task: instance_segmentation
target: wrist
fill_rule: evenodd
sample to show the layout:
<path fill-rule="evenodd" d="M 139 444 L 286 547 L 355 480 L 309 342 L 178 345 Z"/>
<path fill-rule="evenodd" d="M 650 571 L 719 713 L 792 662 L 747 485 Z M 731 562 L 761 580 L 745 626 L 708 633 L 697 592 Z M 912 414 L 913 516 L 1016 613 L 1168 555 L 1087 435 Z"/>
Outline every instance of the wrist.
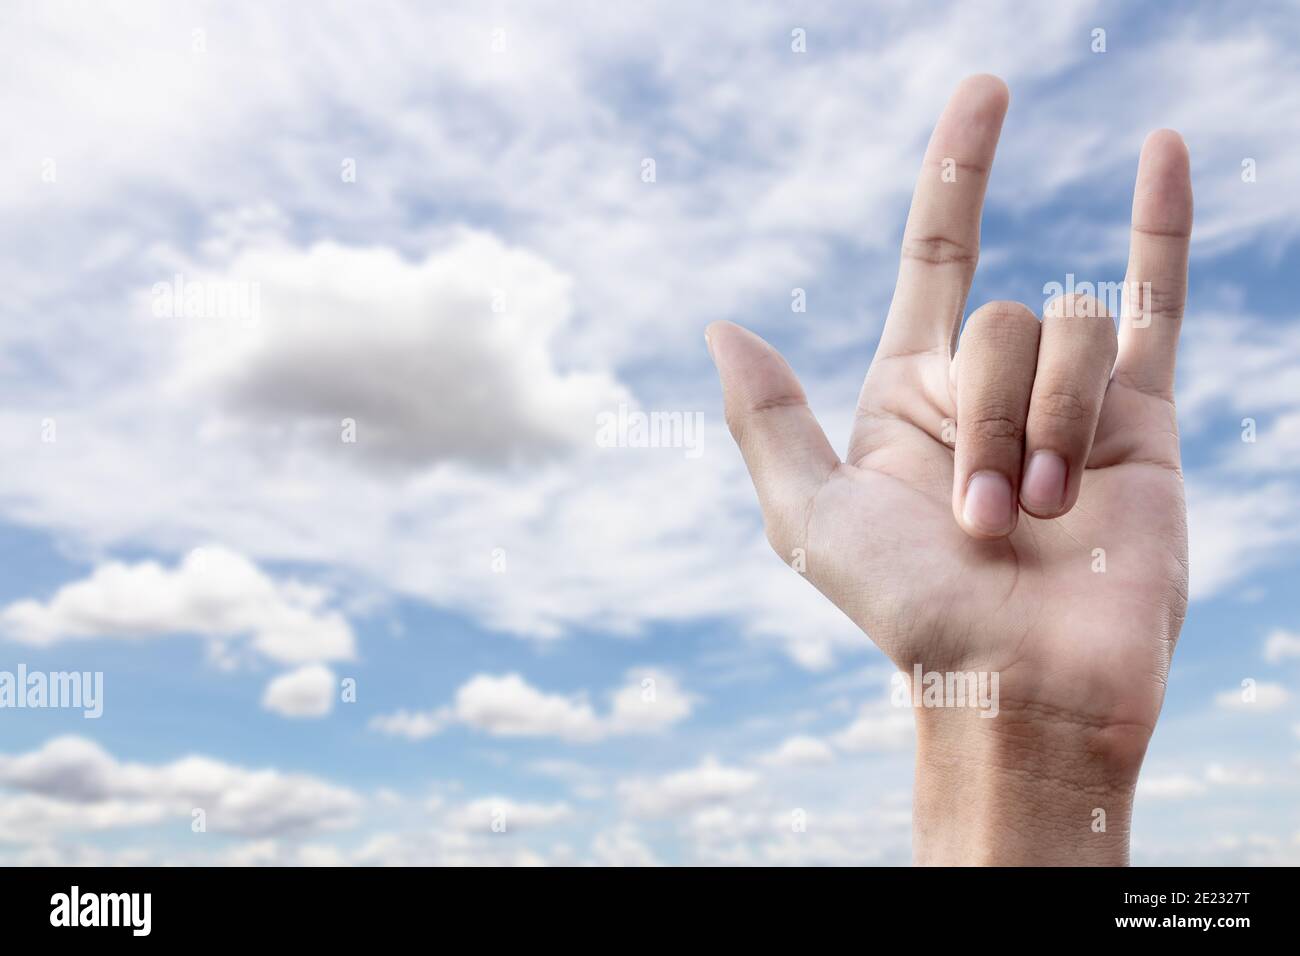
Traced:
<path fill-rule="evenodd" d="M 1127 865 L 1133 793 L 1150 732 L 1145 726 L 1100 721 L 1040 705 L 1001 701 L 995 717 L 975 708 L 916 709 L 917 755 L 913 818 L 914 860 L 919 865 Z"/>

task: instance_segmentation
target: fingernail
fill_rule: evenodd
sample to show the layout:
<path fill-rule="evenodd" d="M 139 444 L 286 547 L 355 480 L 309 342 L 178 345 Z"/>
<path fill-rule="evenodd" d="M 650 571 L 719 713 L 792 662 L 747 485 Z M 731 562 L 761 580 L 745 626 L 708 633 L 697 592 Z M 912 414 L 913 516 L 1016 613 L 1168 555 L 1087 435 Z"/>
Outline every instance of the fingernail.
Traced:
<path fill-rule="evenodd" d="M 1049 451 L 1038 451 L 1033 454 L 1027 466 L 1021 489 L 1021 500 L 1030 512 L 1048 515 L 1057 513 L 1064 503 L 1067 475 L 1067 463 L 1058 455 Z"/>
<path fill-rule="evenodd" d="M 981 471 L 972 476 L 967 486 L 962 518 L 967 526 L 980 533 L 990 535 L 1002 535 L 1010 530 L 1014 513 L 1011 484 L 1003 474 L 990 471 Z"/>
<path fill-rule="evenodd" d="M 707 328 L 704 333 L 706 348 L 712 360 L 714 358 L 710 336 L 709 336 Z"/>

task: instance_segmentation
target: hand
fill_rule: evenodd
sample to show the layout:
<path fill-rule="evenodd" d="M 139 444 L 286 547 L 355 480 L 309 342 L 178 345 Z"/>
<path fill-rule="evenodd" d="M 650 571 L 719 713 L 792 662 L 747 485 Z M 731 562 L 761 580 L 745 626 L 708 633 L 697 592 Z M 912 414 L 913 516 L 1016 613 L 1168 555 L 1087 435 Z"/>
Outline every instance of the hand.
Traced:
<path fill-rule="evenodd" d="M 1161 706 L 1173 648 L 1187 607 L 1186 522 L 1173 392 L 1175 353 L 1184 302 L 1192 205 L 1188 153 L 1176 132 L 1150 134 L 1139 160 L 1120 333 L 1097 301 L 1076 297 L 1053 300 L 1042 319 L 1019 302 L 990 302 L 971 314 L 954 352 L 977 257 L 983 197 L 1008 99 L 1007 87 L 995 77 L 977 75 L 958 86 L 928 145 L 906 226 L 896 292 L 859 401 L 846 462 L 832 450 L 787 362 L 761 339 L 731 323 L 714 323 L 706 335 L 723 384 L 727 419 L 757 489 L 769 540 L 786 562 L 799 554 L 807 578 L 871 637 L 902 671 L 998 673 L 999 715 L 989 720 L 972 708 L 918 708 L 914 846 L 917 862 L 1125 863 L 1133 787 Z"/>

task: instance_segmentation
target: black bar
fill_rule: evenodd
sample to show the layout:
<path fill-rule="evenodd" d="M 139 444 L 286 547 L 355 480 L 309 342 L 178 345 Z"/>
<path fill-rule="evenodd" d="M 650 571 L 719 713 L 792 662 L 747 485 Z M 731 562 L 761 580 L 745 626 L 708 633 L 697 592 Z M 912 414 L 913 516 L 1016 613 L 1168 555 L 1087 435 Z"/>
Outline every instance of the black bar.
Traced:
<path fill-rule="evenodd" d="M 146 939 L 213 944 L 271 940 L 372 943 L 400 932 L 453 947 L 452 931 L 472 931 L 484 942 L 522 934 L 539 944 L 602 940 L 618 949 L 620 936 L 688 940 L 676 933 L 697 926 L 699 935 L 776 941 L 823 938 L 828 930 L 851 932 L 859 943 L 882 943 L 900 928 L 946 947 L 1030 938 L 1060 942 L 1100 937 L 1186 941 L 1195 935 L 1231 946 L 1244 933 L 1296 933 L 1295 869 L 985 869 L 943 870 L 885 869 L 789 870 L 692 869 L 648 870 L 250 869 L 54 868 L 0 870 L 0 911 L 8 940 L 39 937 L 50 942 L 133 942 Z M 117 911 L 119 926 L 53 926 L 52 919 L 69 922 L 74 885 L 80 903 L 79 918 Z M 143 895 L 128 901 L 117 894 L 149 894 L 148 936 L 135 934 L 143 925 Z M 1147 925 L 1118 925 L 1132 919 L 1153 921 Z"/>

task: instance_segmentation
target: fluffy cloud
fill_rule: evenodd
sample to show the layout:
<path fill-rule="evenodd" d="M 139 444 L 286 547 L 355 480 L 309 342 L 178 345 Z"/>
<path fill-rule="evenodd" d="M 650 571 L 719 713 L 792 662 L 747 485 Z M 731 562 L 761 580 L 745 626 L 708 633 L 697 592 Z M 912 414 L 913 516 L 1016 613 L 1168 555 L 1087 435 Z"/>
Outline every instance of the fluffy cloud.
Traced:
<path fill-rule="evenodd" d="M 726 802 L 750 791 L 758 784 L 760 777 L 756 772 L 742 768 L 726 766 L 710 755 L 696 767 L 671 773 L 657 778 L 637 778 L 620 781 L 618 791 L 629 811 L 638 816 L 657 817 L 675 814 L 704 805 Z"/>
<path fill-rule="evenodd" d="M 291 671 L 272 680 L 266 688 L 262 700 L 262 706 L 268 710 L 292 718 L 316 718 L 325 716 L 331 711 L 338 691 L 338 682 L 334 672 L 322 664 L 311 664 Z"/>
<path fill-rule="evenodd" d="M 325 609 L 326 591 L 294 582 L 276 582 L 239 554 L 216 546 L 194 550 L 172 571 L 152 561 L 131 564 L 111 562 L 99 566 L 88 578 L 63 586 L 47 603 L 23 599 L 0 610 L 0 628 L 11 639 L 40 647 L 63 641 L 95 638 L 140 639 L 169 634 L 196 634 L 211 640 L 217 654 L 225 655 L 227 642 L 246 637 L 251 648 L 263 657 L 281 663 L 350 659 L 354 652 L 353 634 L 342 615 Z"/>
<path fill-rule="evenodd" d="M 189 756 L 161 765 L 120 762 L 97 744 L 82 737 L 66 736 L 52 739 L 37 750 L 18 755 L 0 755 L 0 785 L 21 793 L 17 800 L 6 799 L 1 823 L 14 839 L 38 840 L 53 830 L 118 828 L 181 817 L 191 819 L 194 810 L 203 810 L 208 831 L 254 837 L 297 834 L 351 825 L 363 802 L 354 792 L 308 775 L 246 769 L 202 756 Z"/>
<path fill-rule="evenodd" d="M 580 699 L 546 694 L 537 690 L 515 673 L 502 676 L 477 675 L 458 690 L 452 712 L 459 721 L 497 736 L 553 736 L 576 741 L 596 739 L 600 734 L 599 722 L 592 708 Z"/>
<path fill-rule="evenodd" d="M 284 245 L 247 249 L 229 264 L 225 275 L 186 277 L 186 283 L 202 292 L 257 282 L 259 310 L 253 320 L 184 316 L 174 388 L 219 396 L 233 420 L 214 427 L 246 429 L 272 445 L 299 437 L 364 462 L 411 467 L 458 459 L 484 465 L 532 462 L 580 443 L 592 443 L 597 412 L 627 400 L 627 393 L 605 373 L 558 372 L 552 353 L 553 338 L 571 317 L 571 281 L 533 253 L 507 247 L 490 234 L 464 230 L 421 261 L 409 262 L 388 247 L 354 248 L 323 242 L 303 251 Z"/>
<path fill-rule="evenodd" d="M 420 739 L 436 734 L 452 722 L 501 737 L 554 737 L 571 742 L 588 743 L 612 736 L 660 732 L 690 715 L 693 700 L 670 675 L 653 671 L 631 671 L 627 676 L 628 684 L 612 693 L 608 714 L 598 714 L 582 695 L 548 694 L 532 686 L 518 674 L 476 675 L 459 688 L 451 705 L 428 712 L 401 711 L 372 718 L 371 728 L 392 735 Z"/>
<path fill-rule="evenodd" d="M 1300 657 L 1300 635 L 1280 629 L 1276 629 L 1267 636 L 1264 648 L 1264 658 L 1270 662 L 1277 662 L 1289 658 Z"/>

